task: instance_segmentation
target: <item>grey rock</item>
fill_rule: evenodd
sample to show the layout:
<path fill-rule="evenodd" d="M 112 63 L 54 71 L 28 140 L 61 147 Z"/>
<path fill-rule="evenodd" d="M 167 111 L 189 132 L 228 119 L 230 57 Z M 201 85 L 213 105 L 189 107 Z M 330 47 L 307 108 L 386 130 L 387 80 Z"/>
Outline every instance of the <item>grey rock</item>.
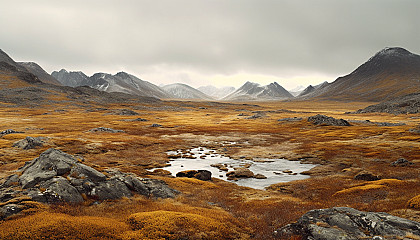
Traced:
<path fill-rule="evenodd" d="M 92 190 L 90 193 L 90 196 L 96 198 L 100 200 L 112 199 L 116 199 L 124 197 L 131 197 L 132 195 L 130 191 L 124 183 L 115 178 L 107 180 L 108 181 L 98 183 Z"/>
<path fill-rule="evenodd" d="M 265 117 L 265 113 L 257 113 L 251 116 L 246 118 L 247 119 L 256 119 L 260 118 Z"/>
<path fill-rule="evenodd" d="M 77 176 L 77 178 L 86 179 L 88 179 L 94 182 L 98 182 L 106 180 L 106 176 L 102 173 L 86 165 L 80 163 L 76 163 L 72 168 L 70 172 L 70 176 Z"/>
<path fill-rule="evenodd" d="M 139 115 L 138 113 L 132 110 L 128 109 L 123 109 L 119 110 L 115 113 L 119 115 L 132 116 Z"/>
<path fill-rule="evenodd" d="M 29 136 L 24 139 L 16 142 L 13 145 L 13 147 L 17 147 L 25 150 L 37 148 L 35 147 L 42 147 L 45 142 L 46 142 L 46 138 L 42 137 L 31 137 Z"/>
<path fill-rule="evenodd" d="M 396 162 L 391 163 L 391 166 L 394 166 L 403 167 L 412 165 L 415 164 L 403 158 L 401 158 L 395 161 Z"/>
<path fill-rule="evenodd" d="M 141 118 L 137 118 L 135 119 L 125 119 L 121 121 L 134 122 L 145 122 L 149 120 Z"/>
<path fill-rule="evenodd" d="M 164 181 L 156 179 L 147 179 L 145 178 L 140 181 L 148 188 L 149 192 L 149 196 L 151 196 L 157 198 L 173 198 L 180 192 L 176 190 L 169 187 Z"/>
<path fill-rule="evenodd" d="M 0 219 L 2 219 L 2 220 L 8 217 L 18 213 L 22 211 L 23 210 L 22 206 L 21 206 L 17 204 L 13 204 L 9 203 L 11 204 L 7 204 L 1 207 L 0 208 Z"/>
<path fill-rule="evenodd" d="M 330 240 L 337 239 L 371 239 L 374 237 L 383 237 L 383 239 L 393 239 L 404 238 L 408 233 L 420 238 L 420 223 L 390 215 L 386 213 L 364 212 L 352 208 L 342 207 L 336 207 L 328 209 L 320 209 L 312 210 L 303 215 L 296 223 L 289 224 L 275 232 L 275 236 L 284 239 L 296 235 L 300 236 L 304 239 L 313 239 L 317 240 L 326 239 Z"/>
<path fill-rule="evenodd" d="M 138 193 L 139 194 L 146 196 L 150 195 L 150 193 L 149 189 L 146 185 L 146 184 L 141 181 L 140 180 L 140 179 L 134 176 L 128 175 L 123 178 L 123 181 L 129 189 Z"/>
<path fill-rule="evenodd" d="M 320 125 L 335 126 L 350 126 L 350 125 L 346 120 L 342 119 L 337 119 L 323 115 L 317 114 L 317 115 L 309 117 L 308 120 L 310 122 L 316 125 Z"/>
<path fill-rule="evenodd" d="M 74 157 L 59 150 L 53 149 L 48 149 L 37 158 L 28 162 L 20 169 L 21 175 L 15 174 L 6 178 L 0 186 L 0 202 L 6 202 L 21 196 L 25 196 L 35 201 L 47 203 L 66 202 L 75 204 L 83 202 L 86 197 L 92 199 L 100 200 L 113 199 L 117 199 L 123 197 L 131 197 L 134 192 L 145 196 L 159 198 L 172 198 L 180 192 L 170 188 L 164 181 L 152 179 L 143 179 L 139 178 L 133 174 L 123 173 L 116 169 L 108 169 L 105 174 L 81 163 Z M 4 208 L 0 210 L 0 218 L 9 216 L 8 213 L 15 213 Z"/>
<path fill-rule="evenodd" d="M 48 180 L 55 176 L 59 176 L 69 172 L 73 166 L 77 163 L 76 159 L 70 155 L 62 152 L 62 151 L 54 149 L 49 149 L 44 152 L 37 158 L 32 161 L 22 169 L 22 174 L 19 178 L 19 181 L 23 188 L 30 188 L 34 186 L 40 182 Z"/>
<path fill-rule="evenodd" d="M 19 176 L 17 174 L 13 174 L 13 175 L 8 176 L 3 184 L 1 184 L 0 188 L 3 188 L 12 186 L 13 184 L 17 185 L 19 180 Z"/>
<path fill-rule="evenodd" d="M 5 135 L 19 133 L 23 133 L 25 132 L 17 131 L 16 131 L 12 129 L 8 129 L 0 132 L 0 137 L 4 136 Z"/>
<path fill-rule="evenodd" d="M 40 184 L 40 188 L 45 190 L 43 193 L 44 196 L 46 196 L 47 202 L 63 202 L 78 203 L 83 202 L 83 198 L 74 186 L 72 186 L 68 180 L 60 176 L 58 176 L 51 179 Z"/>
<path fill-rule="evenodd" d="M 18 194 L 21 192 L 12 188 L 1 188 L 0 191 L 0 202 L 6 202 L 12 199 Z"/>
<path fill-rule="evenodd" d="M 97 127 L 99 128 L 94 128 L 88 131 L 91 132 L 101 132 L 116 133 L 121 133 L 125 131 L 121 130 L 118 130 L 110 128 L 102 127 Z"/>
<path fill-rule="evenodd" d="M 162 127 L 162 125 L 158 124 L 153 124 L 149 127 Z"/>
<path fill-rule="evenodd" d="M 278 119 L 279 122 L 297 122 L 302 120 L 302 118 L 298 117 L 295 117 L 291 118 L 286 118 Z"/>

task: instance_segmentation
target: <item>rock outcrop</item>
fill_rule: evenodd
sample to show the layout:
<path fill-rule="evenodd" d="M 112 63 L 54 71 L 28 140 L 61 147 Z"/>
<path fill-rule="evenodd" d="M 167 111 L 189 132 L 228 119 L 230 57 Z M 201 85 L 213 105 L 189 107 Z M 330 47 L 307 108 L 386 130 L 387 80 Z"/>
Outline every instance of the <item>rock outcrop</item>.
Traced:
<path fill-rule="evenodd" d="M 102 127 L 97 127 L 99 128 L 95 128 L 88 131 L 91 132 L 101 132 L 116 133 L 121 133 L 125 132 L 122 130 L 118 130 L 110 128 Z"/>
<path fill-rule="evenodd" d="M 290 224 L 274 232 L 274 235 L 282 239 L 290 239 L 293 237 L 300 237 L 301 239 L 328 240 L 384 239 L 402 239 L 407 236 L 412 236 L 412 240 L 420 237 L 420 223 L 391 215 L 386 213 L 366 212 L 356 210 L 356 209 L 344 207 L 334 207 L 336 208 L 311 210 L 305 214 L 295 223 Z"/>
<path fill-rule="evenodd" d="M 15 174 L 8 177 L 5 180 L 0 186 L 0 201 L 5 202 L 23 196 L 37 202 L 50 203 L 64 202 L 75 203 L 80 203 L 87 199 L 97 200 L 116 199 L 124 197 L 130 197 L 135 193 L 150 197 L 161 198 L 173 198 L 179 191 L 169 188 L 165 182 L 161 180 L 140 178 L 130 173 L 123 173 L 115 169 L 110 169 L 103 173 L 81 163 L 74 157 L 59 150 L 53 149 L 48 149 L 37 158 L 28 162 L 19 170 L 20 174 Z M 6 203 L 2 208 L 9 207 Z"/>
<path fill-rule="evenodd" d="M 346 120 L 342 119 L 337 119 L 323 115 L 317 114 L 317 115 L 309 117 L 308 120 L 310 122 L 316 125 L 320 125 L 335 126 L 350 126 L 350 125 Z"/>
<path fill-rule="evenodd" d="M 46 138 L 42 137 L 32 137 L 28 136 L 26 138 L 16 142 L 13 145 L 13 147 L 17 147 L 25 150 L 32 149 L 38 147 L 42 147 L 45 142 L 46 142 Z"/>
<path fill-rule="evenodd" d="M 177 172 L 176 177 L 180 177 L 195 178 L 200 180 L 207 181 L 211 180 L 211 176 L 212 174 L 210 171 L 206 170 L 189 170 L 185 171 Z"/>

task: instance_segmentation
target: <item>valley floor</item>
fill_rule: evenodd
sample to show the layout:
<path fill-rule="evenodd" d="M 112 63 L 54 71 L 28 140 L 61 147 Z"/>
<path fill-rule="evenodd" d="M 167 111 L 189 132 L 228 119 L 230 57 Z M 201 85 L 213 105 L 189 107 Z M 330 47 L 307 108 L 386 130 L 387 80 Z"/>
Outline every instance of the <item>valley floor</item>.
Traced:
<path fill-rule="evenodd" d="M 160 179 L 183 193 L 173 199 L 151 199 L 141 196 L 97 203 L 92 201 L 79 205 L 52 205 L 34 204 L 34 207 L 0 223 L 0 239 L 38 239 L 59 236 L 72 238 L 123 239 L 178 239 L 187 236 L 193 239 L 272 239 L 274 230 L 296 220 L 308 210 L 338 206 L 348 206 L 364 211 L 386 212 L 416 221 L 420 221 L 420 209 L 409 208 L 408 201 L 420 193 L 420 134 L 409 129 L 420 129 L 420 115 L 394 115 L 381 113 L 357 114 L 349 113 L 373 104 L 364 102 L 270 102 L 245 104 L 208 102 L 180 102 L 172 101 L 150 104 L 103 104 L 99 106 L 87 105 L 72 106 L 63 104 L 33 108 L 17 107 L 2 104 L 0 108 L 0 131 L 8 129 L 25 132 L 1 136 L 0 141 L 0 177 L 4 178 L 49 148 L 55 148 L 83 159 L 83 163 L 101 171 L 108 168 L 117 168 L 125 172 L 131 172 L 140 176 Z M 235 159 L 280 158 L 319 165 L 308 172 L 309 179 L 271 185 L 267 190 L 258 190 L 215 179 L 205 181 L 189 178 L 173 178 L 165 171 L 153 171 L 149 169 L 163 167 L 171 162 L 166 153 L 171 150 L 186 150 L 195 147 L 205 147 Z M 352 126 L 319 126 L 305 120 L 316 113 L 348 120 Z M 13 143 L 28 136 L 48 138 L 44 147 L 28 150 L 12 147 Z M 99 126 L 124 131 L 116 133 L 88 131 Z M 393 166 L 392 162 L 403 158 L 415 164 L 405 166 Z M 229 146 L 225 142 L 235 142 Z"/>

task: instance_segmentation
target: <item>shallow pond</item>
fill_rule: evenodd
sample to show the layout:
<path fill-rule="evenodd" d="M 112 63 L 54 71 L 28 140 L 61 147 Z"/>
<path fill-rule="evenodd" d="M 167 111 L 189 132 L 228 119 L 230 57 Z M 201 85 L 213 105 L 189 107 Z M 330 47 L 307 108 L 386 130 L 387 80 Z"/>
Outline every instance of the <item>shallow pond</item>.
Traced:
<path fill-rule="evenodd" d="M 171 172 L 174 177 L 178 172 L 188 170 L 207 170 L 211 172 L 213 177 L 236 183 L 239 185 L 258 189 L 262 189 L 273 184 L 283 182 L 287 182 L 295 180 L 299 180 L 309 178 L 309 176 L 300 174 L 301 172 L 306 171 L 316 166 L 312 164 L 302 164 L 298 161 L 290 161 L 283 159 L 259 159 L 249 160 L 243 159 L 237 160 L 218 154 L 213 150 L 199 147 L 201 148 L 194 148 L 188 151 L 173 151 L 166 153 L 171 157 L 175 157 L 169 162 L 172 165 L 162 168 Z M 248 169 L 252 171 L 255 174 L 261 174 L 267 177 L 266 179 L 247 178 L 234 181 L 228 180 L 226 176 L 227 171 L 222 171 L 215 167 L 212 167 L 213 164 L 222 164 L 228 168 L 228 171 L 232 171 L 236 167 L 240 167 L 246 165 L 250 165 Z"/>

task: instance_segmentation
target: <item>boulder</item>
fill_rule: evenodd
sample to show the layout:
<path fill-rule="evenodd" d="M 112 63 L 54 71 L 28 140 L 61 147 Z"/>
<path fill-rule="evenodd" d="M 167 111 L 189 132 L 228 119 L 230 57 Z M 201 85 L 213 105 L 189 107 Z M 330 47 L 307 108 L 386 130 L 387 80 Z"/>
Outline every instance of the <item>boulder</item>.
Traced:
<path fill-rule="evenodd" d="M 356 180 L 373 181 L 380 180 L 380 177 L 373 174 L 369 172 L 365 171 L 361 171 L 361 172 L 356 175 L 355 175 L 354 179 Z"/>
<path fill-rule="evenodd" d="M 395 161 L 396 162 L 391 163 L 391 166 L 400 167 L 404 167 L 409 166 L 415 164 L 403 158 L 401 158 Z"/>
<path fill-rule="evenodd" d="M 177 172 L 176 177 L 180 177 L 195 178 L 200 180 L 207 181 L 211 180 L 211 176 L 212 174 L 210 171 L 206 170 L 187 170 L 185 171 Z"/>
<path fill-rule="evenodd" d="M 60 176 L 57 176 L 53 178 L 40 184 L 40 189 L 44 190 L 41 194 L 45 196 L 45 202 L 63 202 L 78 203 L 83 202 L 83 198 L 76 188 L 70 184 L 68 180 Z"/>
<path fill-rule="evenodd" d="M 123 173 L 116 169 L 108 169 L 105 174 L 81 163 L 74 157 L 59 150 L 53 149 L 48 149 L 37 158 L 28 162 L 19 170 L 22 174 L 14 174 L 6 178 L 0 186 L 0 202 L 10 201 L 20 196 L 25 195 L 34 201 L 49 203 L 59 202 L 80 203 L 86 198 L 98 200 L 115 199 L 126 197 L 130 197 L 135 193 L 150 197 L 163 198 L 171 198 L 176 196 L 179 192 L 169 187 L 164 181 L 151 179 L 139 178 L 133 174 L 129 173 Z"/>
<path fill-rule="evenodd" d="M 6 129 L 8 130 L 4 130 L 0 132 L 0 137 L 2 137 L 9 134 L 23 133 L 25 132 L 17 131 L 16 131 L 12 129 Z"/>
<path fill-rule="evenodd" d="M 250 178 L 254 177 L 254 173 L 250 170 L 246 168 L 240 167 L 241 168 L 237 168 L 233 171 L 227 172 L 226 175 L 227 176 L 229 180 L 231 180 L 239 178 Z"/>
<path fill-rule="evenodd" d="M 45 142 L 46 142 L 46 138 L 42 137 L 31 137 L 29 136 L 24 139 L 16 142 L 13 145 L 13 147 L 17 147 L 25 150 L 37 148 L 35 147 L 42 147 Z"/>
<path fill-rule="evenodd" d="M 101 132 L 116 133 L 121 133 L 125 131 L 121 130 L 118 130 L 110 128 L 102 127 L 97 127 L 99 128 L 94 128 L 88 131 L 91 132 Z"/>
<path fill-rule="evenodd" d="M 155 124 L 153 124 L 149 127 L 162 127 L 162 125 L 154 123 Z"/>
<path fill-rule="evenodd" d="M 311 210 L 305 214 L 295 223 L 290 224 L 274 232 L 275 236 L 282 239 L 289 239 L 299 237 L 302 239 L 327 240 L 336 240 L 341 239 L 345 240 L 358 239 L 401 239 L 410 234 L 415 239 L 420 238 L 420 223 L 390 215 L 386 213 L 367 212 L 359 211 L 355 209 L 346 207 L 334 207 L 336 208 Z"/>
<path fill-rule="evenodd" d="M 131 191 L 128 188 L 123 182 L 116 178 L 113 178 L 106 181 L 100 182 L 95 185 L 92 190 L 89 194 L 89 196 L 100 200 L 113 199 L 118 199 L 124 197 L 131 197 L 132 195 Z"/>
<path fill-rule="evenodd" d="M 265 175 L 261 174 L 256 174 L 254 177 L 254 178 L 259 179 L 267 179 L 267 177 Z"/>
<path fill-rule="evenodd" d="M 320 125 L 335 126 L 350 126 L 349 122 L 343 119 L 337 119 L 323 115 L 317 114 L 317 115 L 309 117 L 308 120 L 308 122 L 310 122 L 316 125 Z"/>

